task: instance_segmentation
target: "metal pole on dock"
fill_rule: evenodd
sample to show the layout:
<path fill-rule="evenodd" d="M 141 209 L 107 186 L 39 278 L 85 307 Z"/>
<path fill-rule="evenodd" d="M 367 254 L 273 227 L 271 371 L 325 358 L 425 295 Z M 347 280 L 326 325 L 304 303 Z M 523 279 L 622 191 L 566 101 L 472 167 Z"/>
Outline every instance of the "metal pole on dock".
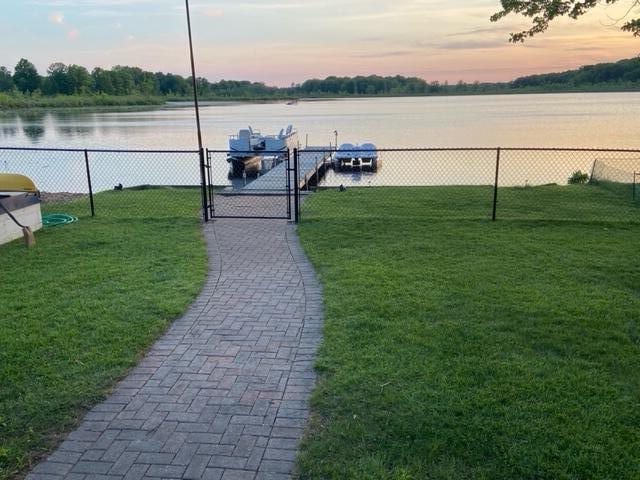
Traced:
<path fill-rule="evenodd" d="M 200 163 L 201 185 L 201 190 L 203 214 L 203 218 L 206 223 L 208 220 L 208 216 L 207 199 L 205 173 L 205 166 L 204 153 L 202 141 L 201 124 L 200 119 L 196 76 L 191 27 L 189 3 L 189 0 L 185 0 L 186 13 L 187 17 L 188 36 L 189 44 L 193 94 L 196 119 L 198 146 Z"/>

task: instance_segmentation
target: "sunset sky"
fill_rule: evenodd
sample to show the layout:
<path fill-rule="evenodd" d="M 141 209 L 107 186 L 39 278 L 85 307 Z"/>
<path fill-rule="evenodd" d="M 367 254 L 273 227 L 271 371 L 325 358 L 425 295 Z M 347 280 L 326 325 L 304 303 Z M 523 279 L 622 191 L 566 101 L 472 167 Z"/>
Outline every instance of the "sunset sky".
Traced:
<path fill-rule="evenodd" d="M 491 24 L 488 17 L 499 9 L 499 0 L 471 0 L 464 2 L 436 0 L 191 0 L 194 42 L 198 75 L 213 81 L 223 79 L 246 79 L 281 86 L 311 78 L 323 78 L 329 75 L 395 75 L 418 76 L 430 81 L 503 81 L 529 74 L 564 70 L 587 64 L 617 60 L 639 55 L 640 40 L 620 31 L 615 19 L 622 16 L 631 3 L 624 0 L 613 6 L 600 6 L 578 21 L 562 19 L 545 34 L 518 45 L 508 44 L 508 33 L 526 27 L 526 20 L 515 17 Z M 22 56 L 31 60 L 42 75 L 53 61 L 107 68 L 117 64 L 139 66 L 147 70 L 189 74 L 184 0 L 25 0 L 18 2 L 4 2 L 0 26 L 2 37 L 0 64 L 12 69 Z"/>

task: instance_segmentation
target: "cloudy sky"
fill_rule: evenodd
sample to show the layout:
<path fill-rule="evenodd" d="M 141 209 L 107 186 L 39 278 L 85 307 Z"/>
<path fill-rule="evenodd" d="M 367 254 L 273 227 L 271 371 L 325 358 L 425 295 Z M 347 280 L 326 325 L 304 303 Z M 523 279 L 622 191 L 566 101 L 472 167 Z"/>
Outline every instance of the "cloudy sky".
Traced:
<path fill-rule="evenodd" d="M 514 17 L 492 24 L 488 18 L 499 9 L 499 0 L 470 0 L 463 2 L 448 0 L 190 0 L 198 75 L 213 81 L 221 79 L 246 79 L 280 85 L 333 75 L 366 75 L 370 74 L 419 76 L 429 81 L 502 81 L 529 74 L 564 70 L 585 64 L 616 60 L 639 55 L 640 40 L 620 31 L 618 20 L 629 7 L 630 0 L 622 0 L 614 6 L 600 6 L 579 21 L 561 20 L 546 33 L 521 45 L 508 44 L 508 33 L 526 27 L 525 20 Z M 3 0 L 0 28 L 2 35 L 0 64 L 12 68 L 22 56 L 31 60 L 42 74 L 53 61 L 107 68 L 119 64 L 187 75 L 189 71 L 184 0 Z"/>

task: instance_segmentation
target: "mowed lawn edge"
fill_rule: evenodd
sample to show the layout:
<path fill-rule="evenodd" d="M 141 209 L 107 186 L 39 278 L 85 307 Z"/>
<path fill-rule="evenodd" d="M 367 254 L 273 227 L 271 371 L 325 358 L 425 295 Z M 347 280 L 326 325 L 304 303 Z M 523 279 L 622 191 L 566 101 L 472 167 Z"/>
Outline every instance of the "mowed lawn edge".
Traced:
<path fill-rule="evenodd" d="M 312 398 L 312 416 L 299 460 L 299 477 L 305 479 L 489 479 L 636 478 L 640 477 L 640 260 L 636 253 L 640 210 L 615 189 L 592 186 L 499 189 L 498 222 L 490 222 L 490 190 L 484 187 L 382 188 L 319 191 L 306 200 L 298 233 L 323 285 L 325 301 L 325 336 L 317 362 L 319 381 Z"/>
<path fill-rule="evenodd" d="M 198 294 L 206 278 L 207 255 L 199 219 L 199 189 L 166 189 L 108 192 L 96 195 L 96 218 L 89 217 L 87 199 L 62 204 L 43 204 L 43 213 L 68 213 L 80 216 L 78 223 L 43 229 L 36 232 L 37 246 L 26 250 L 21 240 L 0 246 L 0 269 L 3 273 L 3 286 L 0 290 L 0 479 L 20 477 L 41 457 L 47 453 L 77 425 L 86 411 L 105 397 L 116 383 L 139 361 L 150 346 L 187 307 Z"/>

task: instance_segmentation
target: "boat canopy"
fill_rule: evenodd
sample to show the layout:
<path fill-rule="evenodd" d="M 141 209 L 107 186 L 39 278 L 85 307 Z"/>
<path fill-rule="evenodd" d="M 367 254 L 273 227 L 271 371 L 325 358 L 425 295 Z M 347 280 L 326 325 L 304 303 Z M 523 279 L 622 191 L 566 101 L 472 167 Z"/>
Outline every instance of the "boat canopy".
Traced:
<path fill-rule="evenodd" d="M 336 158 L 340 159 L 345 158 L 353 158 L 358 156 L 356 151 L 356 147 L 350 143 L 342 143 L 336 153 Z"/>
<path fill-rule="evenodd" d="M 360 157 L 363 158 L 377 158 L 377 150 L 376 146 L 372 143 L 362 143 L 359 147 L 360 153 Z"/>

